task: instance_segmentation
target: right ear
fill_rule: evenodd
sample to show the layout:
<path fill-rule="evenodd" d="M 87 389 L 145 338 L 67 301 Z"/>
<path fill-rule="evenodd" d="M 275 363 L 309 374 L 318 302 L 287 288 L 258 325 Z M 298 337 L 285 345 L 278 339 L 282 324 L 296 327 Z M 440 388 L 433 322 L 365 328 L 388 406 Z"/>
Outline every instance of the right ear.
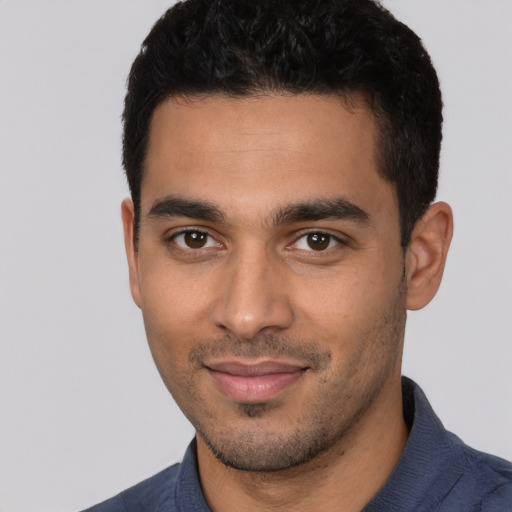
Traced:
<path fill-rule="evenodd" d="M 140 309 L 141 306 L 141 297 L 139 280 L 138 255 L 134 237 L 135 233 L 135 216 L 133 203 L 130 199 L 126 199 L 122 202 L 121 209 L 121 213 L 123 225 L 125 247 L 129 271 L 129 278 L 130 288 L 133 300 Z"/>

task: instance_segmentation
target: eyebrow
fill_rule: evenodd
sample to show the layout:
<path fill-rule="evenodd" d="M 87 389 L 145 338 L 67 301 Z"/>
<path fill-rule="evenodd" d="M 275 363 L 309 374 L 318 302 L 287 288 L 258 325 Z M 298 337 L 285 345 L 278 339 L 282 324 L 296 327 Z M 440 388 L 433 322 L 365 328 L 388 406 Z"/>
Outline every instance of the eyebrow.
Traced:
<path fill-rule="evenodd" d="M 314 199 L 304 202 L 290 204 L 279 209 L 273 217 L 272 224 L 276 226 L 289 223 L 324 220 L 330 219 L 341 220 L 347 220 L 366 225 L 370 224 L 370 217 L 367 212 L 345 198 L 339 197 L 330 199 Z"/>
<path fill-rule="evenodd" d="M 225 222 L 225 216 L 219 208 L 209 202 L 201 200 L 188 199 L 177 196 L 166 196 L 165 198 L 156 200 L 153 204 L 148 214 L 148 218 L 155 219 L 177 217 L 185 217 L 192 218 L 203 221 L 220 223 Z"/>
<path fill-rule="evenodd" d="M 336 219 L 347 220 L 366 225 L 370 223 L 370 217 L 367 212 L 345 198 L 339 197 L 327 199 L 323 198 L 309 200 L 304 202 L 292 203 L 280 208 L 272 215 L 270 224 L 274 227 L 287 224 L 328 219 Z M 221 209 L 208 201 L 185 198 L 177 196 L 167 196 L 154 202 L 148 214 L 149 219 L 156 219 L 178 217 L 184 217 L 191 218 L 206 222 L 221 223 L 226 223 L 226 218 Z"/>

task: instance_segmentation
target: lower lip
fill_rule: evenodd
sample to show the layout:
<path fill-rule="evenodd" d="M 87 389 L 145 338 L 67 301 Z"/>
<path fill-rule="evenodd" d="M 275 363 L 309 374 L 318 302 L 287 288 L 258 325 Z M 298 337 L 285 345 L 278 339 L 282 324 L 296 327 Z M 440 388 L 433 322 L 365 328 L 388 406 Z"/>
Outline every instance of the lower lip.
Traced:
<path fill-rule="evenodd" d="M 218 371 L 210 370 L 209 372 L 217 386 L 227 396 L 234 401 L 246 403 L 259 403 L 267 401 L 275 397 L 281 392 L 289 387 L 303 376 L 305 370 L 299 370 L 291 372 L 274 373 L 270 374 L 254 376 L 240 376 Z"/>

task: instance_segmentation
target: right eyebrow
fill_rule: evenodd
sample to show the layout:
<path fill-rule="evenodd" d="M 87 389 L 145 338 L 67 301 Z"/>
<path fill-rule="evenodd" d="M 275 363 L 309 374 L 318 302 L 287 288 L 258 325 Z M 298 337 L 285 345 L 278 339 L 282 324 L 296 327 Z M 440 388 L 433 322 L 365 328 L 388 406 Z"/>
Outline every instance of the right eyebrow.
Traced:
<path fill-rule="evenodd" d="M 208 202 L 200 200 L 187 199 L 182 197 L 170 195 L 157 200 L 154 202 L 148 214 L 148 218 L 153 219 L 159 219 L 177 217 L 185 217 L 207 222 L 225 223 L 225 216 L 220 209 Z"/>

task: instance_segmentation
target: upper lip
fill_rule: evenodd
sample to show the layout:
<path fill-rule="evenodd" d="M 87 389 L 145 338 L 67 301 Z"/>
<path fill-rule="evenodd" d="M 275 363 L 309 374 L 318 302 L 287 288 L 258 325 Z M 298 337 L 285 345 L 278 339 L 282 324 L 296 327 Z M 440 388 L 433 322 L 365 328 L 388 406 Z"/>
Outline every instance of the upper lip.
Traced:
<path fill-rule="evenodd" d="M 206 365 L 208 369 L 236 376 L 249 377 L 254 377 L 273 374 L 284 373 L 291 373 L 308 369 L 307 367 L 299 364 L 279 361 L 265 360 L 266 361 L 254 362 L 228 361 L 213 362 Z"/>

